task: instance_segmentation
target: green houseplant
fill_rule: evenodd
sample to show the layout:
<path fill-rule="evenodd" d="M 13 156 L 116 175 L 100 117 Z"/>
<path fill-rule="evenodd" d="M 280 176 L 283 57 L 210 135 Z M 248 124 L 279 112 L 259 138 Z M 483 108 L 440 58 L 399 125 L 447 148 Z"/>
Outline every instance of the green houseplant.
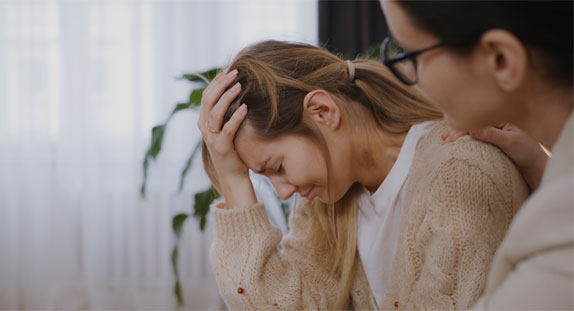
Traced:
<path fill-rule="evenodd" d="M 157 159 L 162 150 L 162 145 L 168 126 L 174 115 L 181 111 L 190 110 L 197 110 L 200 106 L 203 92 L 209 83 L 216 75 L 220 70 L 220 68 L 214 68 L 204 72 L 198 73 L 191 73 L 185 74 L 177 79 L 184 79 L 199 86 L 191 91 L 187 102 L 177 103 L 169 115 L 165 122 L 152 128 L 151 142 L 144 156 L 142 165 L 143 169 L 143 178 L 140 190 L 140 194 L 144 199 L 146 195 L 148 173 L 149 167 L 151 162 Z M 171 252 L 171 264 L 175 279 L 173 290 L 174 295 L 180 308 L 184 303 L 178 264 L 180 242 L 184 226 L 191 215 L 199 222 L 199 227 L 202 232 L 205 228 L 210 207 L 214 200 L 221 196 L 212 185 L 203 191 L 194 194 L 194 202 L 190 213 L 178 213 L 172 217 L 172 228 L 175 238 L 175 243 Z M 178 191 L 179 194 L 183 190 L 186 177 L 196 156 L 200 153 L 202 145 L 200 140 L 194 147 L 192 152 L 187 159 L 183 166 L 180 176 Z M 277 196 L 284 218 L 288 219 L 288 204 L 280 201 Z"/>
<path fill-rule="evenodd" d="M 209 83 L 216 75 L 220 68 L 214 68 L 204 72 L 184 74 L 180 79 L 185 79 L 200 86 L 192 90 L 188 98 L 188 102 L 177 103 L 168 117 L 165 122 L 152 128 L 152 132 L 150 145 L 144 156 L 143 163 L 143 180 L 140 189 L 141 196 L 145 199 L 149 165 L 151 161 L 156 160 L 162 149 L 163 140 L 168 126 L 174 115 L 181 111 L 192 109 L 196 109 L 200 106 L 203 92 Z M 171 253 L 171 262 L 175 280 L 173 292 L 180 307 L 184 304 L 178 267 L 179 247 L 184 225 L 189 217 L 191 215 L 199 221 L 200 230 L 204 231 L 210 204 L 220 196 L 212 186 L 205 190 L 194 194 L 194 204 L 190 213 L 178 213 L 172 217 L 172 230 L 175 236 L 175 243 Z M 180 176 L 178 194 L 182 191 L 184 187 L 185 179 L 191 167 L 193 161 L 201 149 L 201 140 L 196 145 L 184 164 Z"/>

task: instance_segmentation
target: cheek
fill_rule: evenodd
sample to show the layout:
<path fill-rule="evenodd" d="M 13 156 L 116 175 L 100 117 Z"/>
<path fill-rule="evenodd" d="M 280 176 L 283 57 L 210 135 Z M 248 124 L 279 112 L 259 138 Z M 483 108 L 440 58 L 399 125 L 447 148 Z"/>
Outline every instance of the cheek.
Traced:
<path fill-rule="evenodd" d="M 299 152 L 285 162 L 287 177 L 290 183 L 299 186 L 307 186 L 311 184 L 326 185 L 327 181 L 327 175 L 324 161 L 322 159 L 321 155 L 316 154 L 313 152 Z"/>
<path fill-rule="evenodd" d="M 469 61 L 458 61 L 450 57 L 441 57 L 419 72 L 419 84 L 434 106 L 441 110 L 444 114 L 445 119 L 450 126 L 456 129 L 461 130 L 478 129 L 493 124 L 488 120 L 492 119 L 493 113 L 497 100 L 488 82 L 480 78 L 480 73 L 475 72 Z"/>
<path fill-rule="evenodd" d="M 438 56 L 430 60 L 425 63 L 421 63 L 418 68 L 419 85 L 425 94 L 430 100 L 431 104 L 447 114 L 451 113 L 458 108 L 456 104 L 458 98 L 464 95 L 465 91 L 460 89 L 461 71 L 464 70 L 460 64 L 453 63 L 448 57 Z"/>

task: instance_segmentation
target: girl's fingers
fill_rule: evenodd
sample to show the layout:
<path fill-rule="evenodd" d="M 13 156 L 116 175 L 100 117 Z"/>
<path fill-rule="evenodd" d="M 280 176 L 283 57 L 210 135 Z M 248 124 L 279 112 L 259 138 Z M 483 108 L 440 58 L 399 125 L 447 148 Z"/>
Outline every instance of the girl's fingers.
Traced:
<path fill-rule="evenodd" d="M 443 143 L 448 143 L 453 142 L 462 137 L 468 134 L 468 132 L 464 131 L 458 131 L 451 128 L 448 128 L 441 136 Z"/>
<path fill-rule="evenodd" d="M 200 116 L 204 114 L 204 111 L 208 105 L 209 104 L 205 104 L 210 96 L 209 94 L 211 90 L 211 85 L 215 86 L 215 82 L 221 79 L 226 75 L 227 75 L 227 69 L 217 74 L 216 76 L 204 90 L 202 94 L 202 101 L 200 107 Z"/>
<path fill-rule="evenodd" d="M 490 127 L 475 131 L 471 131 L 470 135 L 474 138 L 496 145 L 500 147 L 504 150 L 507 146 L 512 133 L 499 129 L 495 127 Z"/>
<path fill-rule="evenodd" d="M 233 146 L 233 141 L 238 130 L 240 126 L 245 118 L 247 114 L 247 108 L 246 104 L 242 104 L 234 113 L 230 119 L 223 127 L 221 134 L 222 143 L 223 143 L 229 146 Z"/>
<path fill-rule="evenodd" d="M 217 102 L 226 89 L 232 82 L 236 77 L 238 72 L 236 69 L 226 74 L 219 75 L 211 82 L 204 92 L 202 96 L 202 105 L 209 111 Z"/>
<path fill-rule="evenodd" d="M 466 136 L 469 133 L 467 132 L 458 132 L 458 131 L 454 133 L 451 136 L 451 141 L 453 142 L 457 140 L 462 137 Z"/>
<path fill-rule="evenodd" d="M 209 125 L 212 130 L 219 131 L 222 126 L 224 117 L 230 105 L 238 95 L 241 90 L 241 83 L 236 83 L 233 87 L 226 91 L 219 99 L 216 105 L 212 109 L 209 115 L 208 122 Z"/>
<path fill-rule="evenodd" d="M 200 115 L 198 121 L 198 126 L 204 134 L 209 130 L 205 128 L 207 120 L 209 120 L 209 115 L 213 107 L 217 102 L 226 88 L 227 88 L 236 77 L 238 72 L 237 70 L 233 70 L 232 72 L 228 72 L 227 68 L 223 72 L 219 73 L 203 92 L 202 97 L 200 108 Z"/>

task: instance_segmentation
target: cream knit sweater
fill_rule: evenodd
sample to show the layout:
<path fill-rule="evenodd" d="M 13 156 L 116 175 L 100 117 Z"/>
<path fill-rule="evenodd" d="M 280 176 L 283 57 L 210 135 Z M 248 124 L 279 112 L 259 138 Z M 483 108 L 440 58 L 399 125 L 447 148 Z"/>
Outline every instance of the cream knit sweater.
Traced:
<path fill-rule="evenodd" d="M 443 144 L 440 136 L 446 126 L 440 121 L 418 144 L 414 161 L 409 174 L 398 246 L 387 291 L 379 309 L 433 309 L 440 310 L 469 308 L 482 293 L 489 265 L 496 248 L 502 240 L 514 214 L 527 196 L 527 186 L 511 161 L 498 148 L 464 137 L 451 144 Z M 333 309 L 338 279 L 330 273 L 330 264 L 320 254 L 325 245 L 306 238 L 307 227 L 317 225 L 306 211 L 308 201 L 298 197 L 289 220 L 290 231 L 283 237 L 280 230 L 270 225 L 263 204 L 234 209 L 214 208 L 215 236 L 211 251 L 211 259 L 221 295 L 230 309 Z M 353 309 L 377 309 L 361 263 L 357 260 L 355 277 L 350 295 L 350 304 Z"/>

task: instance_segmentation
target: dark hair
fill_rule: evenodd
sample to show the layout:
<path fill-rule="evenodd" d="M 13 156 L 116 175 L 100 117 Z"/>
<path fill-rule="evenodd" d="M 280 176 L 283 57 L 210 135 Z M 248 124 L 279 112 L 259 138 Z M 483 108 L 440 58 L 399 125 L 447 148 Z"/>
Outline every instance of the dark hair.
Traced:
<path fill-rule="evenodd" d="M 572 86 L 573 78 L 573 1 L 414 1 L 400 0 L 400 4 L 414 20 L 417 25 L 436 36 L 442 41 L 453 43 L 452 48 L 455 52 L 466 53 L 471 50 L 484 32 L 490 29 L 503 29 L 512 33 L 520 39 L 527 48 L 531 46 L 541 53 L 539 62 L 545 67 L 541 72 L 553 81 L 566 83 Z"/>

